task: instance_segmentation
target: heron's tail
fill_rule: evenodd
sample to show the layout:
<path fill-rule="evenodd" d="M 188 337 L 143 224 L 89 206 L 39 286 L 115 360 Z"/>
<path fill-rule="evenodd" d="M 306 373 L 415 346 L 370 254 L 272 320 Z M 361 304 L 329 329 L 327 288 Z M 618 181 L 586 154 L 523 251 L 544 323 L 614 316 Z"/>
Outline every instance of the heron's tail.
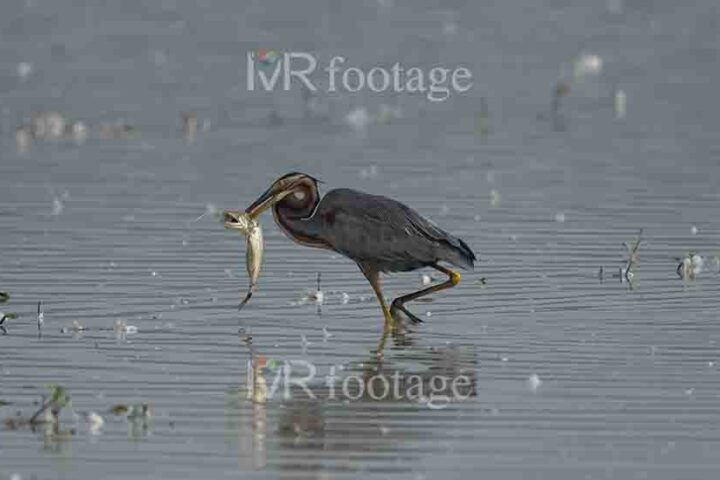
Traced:
<path fill-rule="evenodd" d="M 461 268 L 470 270 L 474 268 L 474 263 L 477 259 L 474 253 L 466 243 L 461 239 L 454 237 L 450 237 L 446 239 L 448 248 L 446 254 L 446 258 L 441 259 Z"/>

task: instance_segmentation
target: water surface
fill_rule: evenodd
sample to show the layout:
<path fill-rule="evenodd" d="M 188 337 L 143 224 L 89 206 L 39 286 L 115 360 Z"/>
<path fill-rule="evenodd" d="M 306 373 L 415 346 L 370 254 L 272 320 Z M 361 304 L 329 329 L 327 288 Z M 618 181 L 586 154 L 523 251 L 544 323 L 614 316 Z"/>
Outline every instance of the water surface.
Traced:
<path fill-rule="evenodd" d="M 99 411 L 106 423 L 97 436 L 67 411 L 62 422 L 78 431 L 69 441 L 47 440 L 40 431 L 0 429 L 0 478 L 126 478 L 130 477 L 371 478 L 569 478 L 715 478 L 719 469 L 718 274 L 712 259 L 720 253 L 718 215 L 718 6 L 713 2 L 628 1 L 624 2 L 519 2 L 315 2 L 303 7 L 263 2 L 9 2 L 0 7 L 0 127 L 0 289 L 12 295 L 3 310 L 19 313 L 0 340 L 0 415 L 31 414 L 49 382 L 68 389 L 75 412 Z M 322 188 L 350 187 L 398 198 L 465 240 L 481 261 L 455 289 L 409 307 L 427 321 L 388 341 L 382 362 L 373 353 L 381 337 L 382 317 L 368 285 L 353 263 L 332 253 L 295 246 L 265 216 L 266 260 L 258 293 L 241 313 L 235 309 L 246 288 L 243 240 L 209 215 L 193 223 L 208 207 L 244 208 L 277 176 L 292 170 L 306 171 L 326 181 Z M 301 92 L 250 94 L 244 87 L 244 52 L 261 46 L 345 56 L 360 66 L 387 63 L 468 65 L 476 82 L 471 92 L 433 105 L 420 96 L 347 94 L 319 98 L 330 118 L 304 118 Z M 339 378 L 376 374 L 468 376 L 473 382 L 469 397 L 436 410 L 413 400 L 333 400 L 319 375 L 313 399 L 300 392 L 256 402 L 247 397 L 249 359 L 312 362 L 323 377 L 335 366 Z M 86 143 L 39 141 L 23 154 L 16 151 L 14 128 L 35 112 L 51 110 L 94 126 L 122 118 L 137 128 L 129 138 L 101 140 L 94 129 Z M 357 133 L 342 120 L 354 107 L 377 113 L 382 103 L 402 108 L 402 116 Z M 643 228 L 643 241 L 632 287 L 612 276 L 622 264 L 624 247 Z M 675 272 L 678 259 L 692 251 L 706 257 L 706 269 L 693 281 L 682 282 Z M 603 57 L 601 74 L 572 80 L 572 61 L 584 52 Z M 149 403 L 153 418 L 141 423 L 107 413 L 112 404 Z M 192 143 L 183 138 L 178 117 L 189 110 L 210 124 Z M 388 298 L 421 287 L 418 273 L 391 276 L 385 284 Z M 551 93 L 559 78 L 572 84 L 557 119 L 550 118 Z M 612 97 L 618 88 L 628 95 L 627 117 L 616 119 Z M 303 301 L 321 273 L 322 305 Z M 112 329 L 119 320 L 139 330 L 120 339 Z M 16 76 L 18 62 L 31 62 L 34 71 L 23 81 Z M 45 324 L 39 337 L 35 310 L 42 300 Z M 71 332 L 74 320 L 88 329 L 80 334 Z M 484 97 L 488 112 L 479 125 Z"/>

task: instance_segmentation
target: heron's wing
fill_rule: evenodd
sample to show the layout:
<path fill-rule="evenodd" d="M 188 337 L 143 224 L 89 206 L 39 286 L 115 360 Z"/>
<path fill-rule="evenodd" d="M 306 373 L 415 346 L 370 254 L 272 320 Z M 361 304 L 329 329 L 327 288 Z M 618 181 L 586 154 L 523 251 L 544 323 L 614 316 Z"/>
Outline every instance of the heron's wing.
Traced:
<path fill-rule="evenodd" d="M 323 199 L 314 215 L 322 224 L 323 237 L 334 249 L 358 262 L 373 266 L 379 270 L 399 271 L 414 269 L 440 261 L 446 261 L 462 267 L 471 267 L 475 257 L 464 242 L 448 234 L 407 206 L 389 198 L 346 189 L 330 191 Z"/>

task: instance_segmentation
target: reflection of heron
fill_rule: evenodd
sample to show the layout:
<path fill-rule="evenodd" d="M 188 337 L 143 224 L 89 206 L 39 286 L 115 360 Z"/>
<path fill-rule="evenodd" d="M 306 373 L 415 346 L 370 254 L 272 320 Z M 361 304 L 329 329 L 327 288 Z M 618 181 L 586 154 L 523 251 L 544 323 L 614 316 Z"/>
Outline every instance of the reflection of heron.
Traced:
<path fill-rule="evenodd" d="M 357 459 L 358 452 L 373 458 L 378 455 L 391 460 L 402 459 L 397 471 L 412 470 L 412 464 L 420 459 L 422 449 L 407 448 L 408 444 L 441 434 L 445 423 L 422 421 L 428 418 L 427 408 L 443 409 L 477 396 L 477 379 L 478 359 L 475 346 L 445 345 L 432 348 L 403 349 L 398 363 L 379 359 L 376 355 L 347 362 L 343 367 L 327 365 L 306 383 L 289 380 L 303 377 L 307 371 L 303 365 L 299 377 L 293 375 L 294 369 L 286 370 L 285 361 L 276 362 L 265 357 L 251 342 L 247 342 L 251 363 L 245 381 L 251 396 L 238 395 L 228 406 L 228 426 L 237 438 L 238 458 L 242 469 L 277 469 L 279 478 L 296 478 L 299 471 L 304 477 L 321 478 L 331 477 L 335 474 L 359 472 L 363 464 L 349 460 L 344 463 L 328 462 L 326 458 L 343 459 Z M 401 422 L 392 421 L 399 414 Z"/>
<path fill-rule="evenodd" d="M 332 189 L 321 200 L 316 179 L 301 173 L 289 173 L 275 181 L 245 212 L 255 217 L 271 206 L 277 224 L 290 238 L 303 245 L 333 250 L 355 261 L 370 283 L 383 310 L 386 329 L 393 325 L 393 314 L 399 309 L 415 322 L 422 321 L 406 309 L 404 303 L 435 292 L 455 286 L 460 280 L 460 274 L 438 264 L 443 261 L 462 268 L 472 268 L 476 257 L 466 243 L 442 230 L 406 205 L 392 199 L 348 189 Z M 388 309 L 381 291 L 379 273 L 385 272 L 412 271 L 424 267 L 431 267 L 446 274 L 449 278 L 445 282 L 396 298 Z M 225 222 L 231 224 L 238 221 L 239 212 L 225 212 Z"/>

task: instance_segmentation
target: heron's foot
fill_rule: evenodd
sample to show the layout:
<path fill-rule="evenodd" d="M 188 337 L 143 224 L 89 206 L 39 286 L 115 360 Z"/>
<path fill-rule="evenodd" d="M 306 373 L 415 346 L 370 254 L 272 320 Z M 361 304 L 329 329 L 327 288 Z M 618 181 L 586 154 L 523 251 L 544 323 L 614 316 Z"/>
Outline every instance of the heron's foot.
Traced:
<path fill-rule="evenodd" d="M 397 315 L 397 311 L 403 312 L 414 324 L 423 323 L 423 320 L 418 317 L 409 311 L 399 299 L 395 299 L 391 305 L 390 311 L 393 316 Z"/>

